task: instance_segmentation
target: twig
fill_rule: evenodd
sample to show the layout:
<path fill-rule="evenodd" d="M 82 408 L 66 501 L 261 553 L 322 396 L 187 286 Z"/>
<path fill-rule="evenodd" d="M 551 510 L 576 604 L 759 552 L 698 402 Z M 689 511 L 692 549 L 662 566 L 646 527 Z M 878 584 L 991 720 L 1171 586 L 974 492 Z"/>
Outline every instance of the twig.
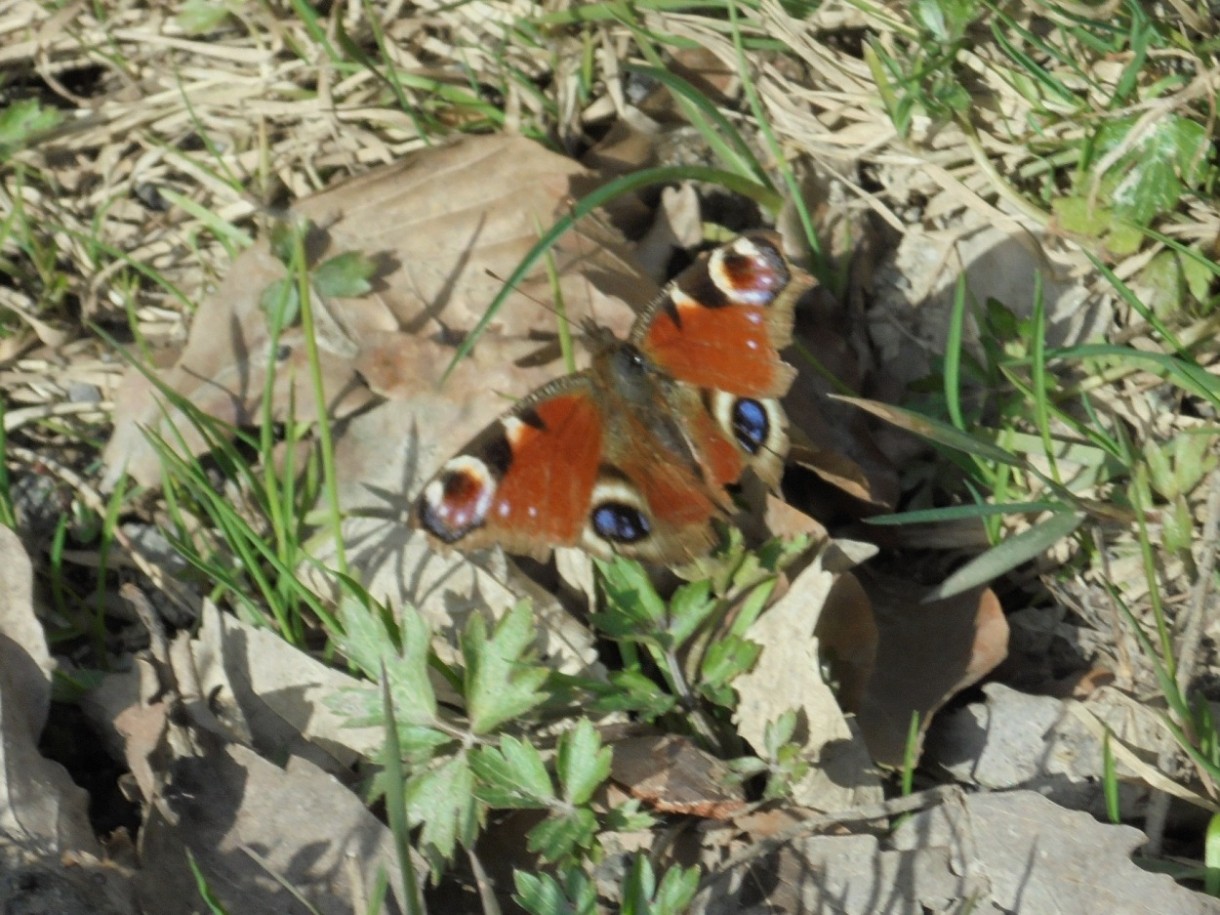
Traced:
<path fill-rule="evenodd" d="M 834 813 L 811 817 L 753 844 L 727 859 L 700 882 L 699 891 L 704 890 L 724 874 L 754 860 L 765 857 L 796 839 L 815 834 L 839 825 L 885 819 L 935 806 L 964 793 L 958 785 L 942 785 L 914 794 Z"/>
<path fill-rule="evenodd" d="M 1220 532 L 1220 471 L 1213 471 L 1210 480 L 1210 486 L 1202 535 L 1199 566 L 1187 613 L 1187 618 L 1181 638 L 1178 654 L 1179 664 L 1177 672 L 1178 687 L 1185 694 L 1195 666 L 1202 636 L 1206 605 L 1211 594 L 1211 585 L 1217 559 L 1216 555 L 1218 536 Z"/>

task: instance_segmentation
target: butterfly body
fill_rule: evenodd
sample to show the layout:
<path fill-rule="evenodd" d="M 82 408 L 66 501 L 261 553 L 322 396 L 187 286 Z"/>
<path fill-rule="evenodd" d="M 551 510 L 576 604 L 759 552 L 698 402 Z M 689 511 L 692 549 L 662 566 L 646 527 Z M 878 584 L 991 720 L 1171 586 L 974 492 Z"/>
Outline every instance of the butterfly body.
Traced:
<path fill-rule="evenodd" d="M 622 554 L 656 562 L 677 562 L 706 553 L 716 542 L 710 521 L 732 510 L 728 491 L 749 469 L 772 488 L 778 483 L 787 449 L 786 420 L 777 400 L 791 385 L 793 371 L 778 356 L 790 339 L 793 303 L 812 282 L 785 260 L 773 235 L 755 232 L 718 248 L 679 275 L 636 321 L 626 341 L 603 331 L 595 333 L 590 368 L 544 385 L 477 436 L 424 486 L 412 519 L 436 543 L 469 550 L 498 543 L 508 551 L 542 557 L 554 546 L 579 546 L 596 555 Z"/>

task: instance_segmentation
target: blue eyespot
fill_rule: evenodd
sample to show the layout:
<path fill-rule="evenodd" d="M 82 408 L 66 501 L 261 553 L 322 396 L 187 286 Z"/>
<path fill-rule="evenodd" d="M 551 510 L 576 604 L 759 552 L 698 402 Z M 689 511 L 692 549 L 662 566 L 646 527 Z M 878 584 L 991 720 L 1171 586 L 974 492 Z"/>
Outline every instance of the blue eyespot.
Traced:
<path fill-rule="evenodd" d="M 767 440 L 770 429 L 770 422 L 767 412 L 761 403 L 755 400 L 742 398 L 736 401 L 732 409 L 732 422 L 733 432 L 741 448 L 750 454 L 757 454 Z"/>
<path fill-rule="evenodd" d="M 597 535 L 608 541 L 622 543 L 635 543 L 649 536 L 651 531 L 648 519 L 642 513 L 632 506 L 616 502 L 606 502 L 594 507 L 591 517 L 592 526 Z"/>

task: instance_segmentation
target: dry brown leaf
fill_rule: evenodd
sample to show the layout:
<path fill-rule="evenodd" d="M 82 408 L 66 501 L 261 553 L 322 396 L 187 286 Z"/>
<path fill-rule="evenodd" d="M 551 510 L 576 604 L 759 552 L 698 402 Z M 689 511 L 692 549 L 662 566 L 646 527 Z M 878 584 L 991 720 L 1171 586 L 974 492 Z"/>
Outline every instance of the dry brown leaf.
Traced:
<path fill-rule="evenodd" d="M 359 680 L 324 665 L 268 629 L 249 626 L 208 602 L 204 605 L 202 624 L 186 658 L 193 671 L 200 694 L 196 699 L 228 708 L 227 722 L 241 716 L 254 748 L 270 758 L 284 754 L 307 758 L 325 772 L 341 775 L 360 757 L 373 758 L 383 747 L 386 734 L 381 726 L 350 727 L 347 718 L 331 709 L 326 699 L 361 685 Z M 184 700 L 191 701 L 184 688 Z"/>
<path fill-rule="evenodd" d="M 879 634 L 869 597 L 854 574 L 844 573 L 838 575 L 827 598 L 816 627 L 816 635 L 832 671 L 840 704 L 847 709 L 859 708 L 873 673 L 879 639 Z"/>
<path fill-rule="evenodd" d="M 1090 811 L 1100 816 L 1105 814 L 1101 737 L 1092 734 L 1072 712 L 1072 704 L 1052 697 L 1027 695 L 996 682 L 983 686 L 987 701 L 962 707 L 939 721 L 925 755 L 959 781 L 991 790 L 1022 788 L 1034 790 L 1065 807 Z M 1148 795 L 1137 786 L 1120 782 L 1120 806 L 1129 815 L 1134 815 Z M 1126 782 L 1131 778 L 1131 770 L 1120 763 L 1117 774 Z"/>
<path fill-rule="evenodd" d="M 360 252 L 380 265 L 369 295 L 316 303 L 327 411 L 339 418 L 367 404 L 373 393 L 402 398 L 433 390 L 453 356 L 452 340 L 470 330 L 526 252 L 574 199 L 593 186 L 594 176 L 576 163 L 521 137 L 468 136 L 448 146 L 433 149 L 298 202 L 292 211 L 315 225 L 308 243 L 315 262 L 341 253 Z M 259 305 L 263 292 L 285 274 L 264 239 L 239 257 L 214 295 L 199 307 L 185 352 L 162 380 L 205 412 L 240 426 L 256 422 L 270 356 L 265 317 Z M 572 322 L 590 316 L 621 329 L 631 320 L 624 299 L 646 302 L 656 290 L 615 247 L 615 233 L 590 219 L 556 245 L 553 261 L 566 313 Z M 471 432 L 505 406 L 489 396 L 487 364 L 504 365 L 503 392 L 520 396 L 539 380 L 536 373 L 513 374 L 514 360 L 540 348 L 526 340 L 533 331 L 555 327 L 549 276 L 538 266 L 510 297 L 489 328 L 482 363 L 460 365 L 447 390 L 462 411 L 478 416 L 465 431 Z M 133 376 L 105 456 L 109 483 L 125 468 L 139 483 L 156 483 L 160 466 L 137 426 L 162 421 L 147 382 Z M 301 328 L 293 326 L 278 340 L 273 414 L 283 419 L 291 401 L 300 420 L 315 415 Z M 183 417 L 170 413 L 194 450 L 203 447 Z M 452 430 L 452 422 L 434 428 Z"/>
<path fill-rule="evenodd" d="M 631 795 L 659 812 L 683 814 L 712 819 L 727 819 L 741 811 L 746 803 L 739 781 L 725 762 L 700 749 L 688 738 L 678 735 L 661 735 L 627 738 L 613 742 L 612 778 L 626 788 Z"/>
<path fill-rule="evenodd" d="M 1069 912 L 1075 915 L 1197 915 L 1220 912 L 1220 902 L 1180 886 L 1168 875 L 1149 872 L 1130 860 L 1131 854 L 1147 841 L 1144 833 L 1130 826 L 1101 824 L 1085 813 L 1065 810 L 1035 792 L 1017 791 L 966 796 L 961 818 L 953 806 L 944 805 L 915 814 L 896 831 L 893 845 L 904 852 L 932 846 L 946 846 L 953 850 L 953 859 L 989 884 L 991 903 L 1004 912 Z"/>
<path fill-rule="evenodd" d="M 1067 346 L 1099 336 L 1113 319 L 1111 300 L 1101 296 L 1090 296 L 1080 277 L 1090 267 L 1077 249 L 1070 260 L 1064 260 L 1062 251 L 1044 248 L 1041 237 L 1025 230 L 1012 220 L 1006 226 L 994 226 L 983 216 L 966 212 L 949 231 L 927 232 L 907 226 L 896 250 L 876 269 L 876 295 L 869 311 L 869 335 L 877 349 L 881 368 L 905 385 L 926 375 L 934 358 L 943 352 L 959 277 L 966 283 L 968 302 L 982 304 L 993 298 L 1021 317 L 1028 317 L 1033 311 L 1034 275 L 1041 272 L 1047 320 L 1048 345 Z M 983 358 L 975 309 L 967 307 L 965 345 L 976 357 Z"/>
<path fill-rule="evenodd" d="M 893 507 L 901 492 L 896 467 L 877 445 L 867 417 L 825 396 L 844 389 L 858 391 L 863 387 L 864 375 L 851 340 L 857 334 L 846 318 L 842 305 L 831 298 L 829 291 L 818 286 L 799 308 L 794 336 L 800 347 L 788 357 L 801 370 L 783 403 L 792 428 L 792 445 L 788 464 L 806 468 L 831 487 L 855 501 L 854 514 Z M 821 516 L 833 511 L 815 503 L 812 513 Z M 827 374 L 838 382 L 834 388 L 826 379 Z M 814 493 L 820 502 L 829 496 Z M 801 493 L 793 493 L 800 505 Z"/>
<path fill-rule="evenodd" d="M 251 644 L 251 630 L 213 618 L 198 640 L 183 632 L 169 647 L 154 637 L 152 659 L 144 659 L 124 683 L 109 683 L 94 709 L 113 708 L 117 698 L 132 694 L 132 680 L 139 680 L 133 703 L 115 717 L 114 725 L 145 802 L 139 849 L 141 865 L 134 882 L 143 910 L 168 915 L 193 913 L 197 907 L 194 877 L 184 863 L 189 849 L 213 892 L 229 911 L 286 911 L 296 893 L 324 914 L 364 911 L 379 868 L 389 875 L 398 899 L 402 898 L 392 838 L 388 829 L 367 810 L 358 795 L 299 753 L 311 751 L 294 732 L 295 721 L 312 722 L 314 715 L 293 705 L 313 697 L 272 661 L 264 682 L 249 678 L 263 689 L 283 688 L 280 696 L 255 695 L 254 686 L 241 680 L 249 674 L 250 651 L 271 650 L 265 661 L 292 651 L 271 636 L 266 644 Z M 278 756 L 291 751 L 284 769 L 226 735 L 246 731 Z M 267 708 L 285 712 L 289 721 L 275 723 Z M 315 681 L 318 670 L 303 664 L 305 682 Z"/>
<path fill-rule="evenodd" d="M 227 745 L 202 756 L 184 756 L 165 763 L 166 793 L 150 808 L 140 834 L 141 870 L 136 881 L 144 910 L 165 915 L 191 915 L 198 910 L 194 877 L 184 863 L 189 850 L 219 902 L 231 912 L 296 911 L 295 896 L 303 897 L 322 915 L 345 915 L 365 910 L 380 869 L 392 880 L 398 900 L 403 898 L 390 831 L 365 808 L 356 794 L 306 760 L 292 757 L 283 770 L 241 745 Z M 391 899 L 384 912 L 400 912 Z"/>
<path fill-rule="evenodd" d="M 822 680 L 819 657 L 819 641 L 814 634 L 828 597 L 834 592 L 837 576 L 824 569 L 820 555 L 792 581 L 788 591 L 771 606 L 750 629 L 748 637 L 763 648 L 754 668 L 733 681 L 740 700 L 733 717 L 741 737 L 758 749 L 764 748 L 765 727 L 791 709 L 798 713 L 796 739 L 803 744 L 803 756 L 812 764 L 809 773 L 793 787 L 793 800 L 799 804 L 823 810 L 840 810 L 881 797 L 881 787 L 872 770 L 863 742 L 843 714 L 830 687 Z"/>
<path fill-rule="evenodd" d="M 948 599 L 921 605 L 922 590 L 909 581 L 882 578 L 874 575 L 863 580 L 872 603 L 880 636 L 875 669 L 858 712 L 860 726 L 874 760 L 887 765 L 902 765 L 913 713 L 919 714 L 921 736 L 935 711 L 956 693 L 981 679 L 1005 658 L 1007 650 L 1008 626 L 997 598 L 990 590 L 976 589 Z"/>

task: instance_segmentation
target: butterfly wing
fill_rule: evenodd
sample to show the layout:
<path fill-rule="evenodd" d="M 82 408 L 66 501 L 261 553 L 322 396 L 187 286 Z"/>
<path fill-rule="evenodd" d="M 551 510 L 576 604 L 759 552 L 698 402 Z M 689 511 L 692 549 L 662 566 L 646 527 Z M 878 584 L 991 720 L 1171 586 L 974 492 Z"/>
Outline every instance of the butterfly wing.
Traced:
<path fill-rule="evenodd" d="M 661 564 L 704 554 L 715 542 L 709 521 L 731 508 L 725 486 L 738 481 L 749 466 L 769 485 L 777 485 L 787 449 L 786 421 L 777 399 L 790 387 L 793 371 L 778 355 L 791 336 L 793 302 L 810 281 L 788 265 L 774 236 L 757 232 L 717 249 L 684 271 L 636 322 L 628 342 L 601 335 L 591 369 L 545 385 L 478 435 L 426 484 L 415 506 L 412 521 L 436 543 L 469 550 L 500 543 L 507 551 L 544 558 L 552 546 L 580 546 L 597 555 L 628 555 Z"/>
<path fill-rule="evenodd" d="M 468 550 L 498 543 L 510 552 L 544 558 L 553 545 L 577 545 L 581 540 L 601 461 L 605 423 L 601 403 L 586 372 L 562 377 L 535 392 L 480 433 L 457 455 L 449 459 L 423 488 L 413 510 L 413 523 L 438 544 Z"/>
<path fill-rule="evenodd" d="M 698 389 L 703 413 L 688 412 L 691 439 L 704 454 L 709 482 L 721 487 L 739 480 L 748 465 L 770 487 L 778 484 L 788 445 L 785 417 L 778 401 L 791 385 L 795 372 L 779 355 L 791 339 L 794 306 L 799 296 L 812 286 L 813 280 L 786 260 L 776 234 L 755 231 L 710 252 L 678 276 L 633 326 L 630 338 L 653 364 L 677 381 Z"/>

